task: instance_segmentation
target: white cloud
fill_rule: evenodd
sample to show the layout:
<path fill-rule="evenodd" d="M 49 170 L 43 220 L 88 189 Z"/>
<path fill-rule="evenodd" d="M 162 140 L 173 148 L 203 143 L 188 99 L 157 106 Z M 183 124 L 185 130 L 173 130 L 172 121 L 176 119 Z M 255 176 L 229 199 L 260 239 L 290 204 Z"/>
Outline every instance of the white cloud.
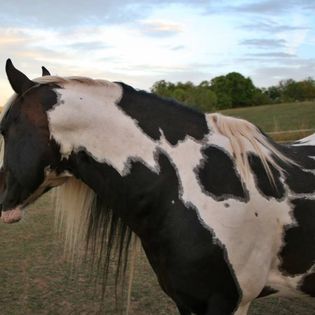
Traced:
<path fill-rule="evenodd" d="M 74 3 L 70 1 L 58 0 L 50 1 L 14 0 L 2 1 L 0 15 L 0 25 L 12 25 L 12 23 L 18 26 L 30 27 L 28 26 L 58 28 L 67 27 L 75 25 L 85 25 L 124 24 L 148 16 L 153 9 L 157 7 L 166 6 L 173 4 L 181 4 L 194 7 L 199 6 L 203 6 L 213 1 L 195 0 L 192 2 L 189 0 L 130 0 L 119 1 L 115 0 L 96 0 L 90 1 L 82 0 L 78 0 Z"/>
<path fill-rule="evenodd" d="M 32 0 L 18 1 L 3 2 L 0 14 L 0 76 L 1 97 L 9 90 L 4 71 L 5 60 L 10 57 L 18 67 L 30 77 L 38 76 L 42 65 L 46 66 L 54 73 L 61 75 L 82 75 L 126 82 L 138 88 L 149 89 L 157 79 L 197 82 L 236 70 L 247 76 L 251 76 L 255 83 L 267 85 L 274 84 L 274 79 L 287 77 L 298 78 L 313 75 L 315 50 L 315 23 L 304 0 L 299 7 L 296 1 L 288 0 L 284 8 L 278 10 L 281 0 L 275 0 L 274 6 L 268 1 L 239 0 L 231 5 L 230 1 L 210 1 L 166 0 L 112 1 L 98 0 L 91 2 L 78 0 L 75 7 L 69 2 L 59 0 L 52 2 L 40 1 L 35 8 Z"/>
<path fill-rule="evenodd" d="M 160 20 L 142 20 L 144 21 L 140 21 L 140 27 L 143 33 L 147 35 L 157 37 L 162 37 L 175 35 L 181 32 L 182 32 L 182 27 L 180 24 L 167 22 Z"/>

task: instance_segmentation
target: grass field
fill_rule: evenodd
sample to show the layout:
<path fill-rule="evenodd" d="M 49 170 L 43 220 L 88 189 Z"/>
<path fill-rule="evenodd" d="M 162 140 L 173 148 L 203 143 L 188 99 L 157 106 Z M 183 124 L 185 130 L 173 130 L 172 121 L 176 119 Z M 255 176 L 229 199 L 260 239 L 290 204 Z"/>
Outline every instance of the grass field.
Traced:
<path fill-rule="evenodd" d="M 54 315 L 75 314 L 106 314 L 110 315 L 121 314 L 118 309 L 124 304 L 119 300 L 116 306 L 112 277 L 110 278 L 104 302 L 101 303 L 100 296 L 101 288 L 99 284 L 95 284 L 93 279 L 102 277 L 83 264 L 74 271 L 68 261 L 64 258 L 62 244 L 53 227 L 54 219 L 49 195 L 44 196 L 29 209 L 24 220 L 16 225 L 0 225 L 0 315 L 8 315 L 49 314 Z M 137 259 L 131 302 L 130 315 L 177 315 L 174 305 L 164 294 L 159 287 L 152 271 L 146 260 L 145 256 L 141 253 Z M 315 302 L 272 298 L 255 301 L 249 313 L 253 315 L 271 314 L 284 315 L 315 315 Z"/>
<path fill-rule="evenodd" d="M 75 314 L 106 314 L 110 315 L 119 314 L 123 304 L 120 299 L 116 306 L 113 282 L 111 277 L 108 282 L 108 286 L 104 301 L 102 303 L 100 298 L 101 286 L 93 280 L 102 277 L 85 265 L 81 265 L 74 271 L 69 262 L 64 258 L 62 243 L 53 227 L 54 223 L 52 204 L 48 194 L 36 202 L 28 211 L 23 221 L 14 225 L 8 225 L 0 224 L 0 315 L 8 315 L 49 314 L 54 315 Z M 301 104 L 285 104 L 223 111 L 228 114 L 243 117 L 257 124 L 265 131 L 286 130 L 315 128 L 315 103 L 305 103 Z M 135 315 L 173 315 L 177 314 L 174 304 L 164 294 L 159 287 L 155 277 L 142 252 L 137 259 L 134 284 L 132 292 L 130 314 Z M 273 299 L 256 300 L 250 310 L 250 315 L 274 314 L 281 315 L 315 315 L 315 302 L 308 300 Z"/>
<path fill-rule="evenodd" d="M 272 132 L 271 136 L 276 140 L 283 141 L 295 140 L 306 136 L 315 131 L 315 102 L 304 102 L 302 103 L 294 103 L 270 105 L 224 110 L 222 113 L 229 115 L 246 119 L 252 122 L 258 126 L 264 131 L 268 133 Z M 286 131 L 301 130 L 304 129 L 313 129 L 313 131 L 303 132 L 299 131 L 295 132 L 287 132 L 274 134 L 273 132 Z"/>

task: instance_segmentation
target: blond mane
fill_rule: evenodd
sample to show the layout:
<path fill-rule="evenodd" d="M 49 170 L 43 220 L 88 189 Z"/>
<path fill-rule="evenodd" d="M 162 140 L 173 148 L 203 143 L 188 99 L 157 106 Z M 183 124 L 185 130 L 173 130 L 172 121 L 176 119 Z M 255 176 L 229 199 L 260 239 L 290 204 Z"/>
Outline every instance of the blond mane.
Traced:
<path fill-rule="evenodd" d="M 127 290 L 125 315 L 129 313 L 132 286 L 136 260 L 140 245 L 137 236 L 127 228 L 120 236 L 120 232 L 123 227 L 114 215 L 110 209 L 102 209 L 104 213 L 97 213 L 95 210 L 97 196 L 94 191 L 81 181 L 73 177 L 69 177 L 63 185 L 57 187 L 54 192 L 55 210 L 55 227 L 64 240 L 65 248 L 64 246 L 65 254 L 74 266 L 80 264 L 87 251 L 92 255 L 92 260 L 98 268 L 102 268 L 103 276 L 103 294 L 104 296 L 112 247 L 114 250 L 114 255 L 118 257 L 116 273 L 116 286 L 121 281 L 121 289 L 123 289 L 125 282 L 125 273 L 127 266 L 129 253 L 130 254 L 128 283 Z M 121 275 L 120 268 L 123 268 Z M 131 245 L 131 249 L 129 251 L 129 245 Z"/>
<path fill-rule="evenodd" d="M 79 83 L 89 85 L 106 86 L 110 86 L 114 84 L 110 81 L 98 79 L 93 79 L 88 77 L 76 76 L 63 77 L 57 76 L 43 76 L 35 79 L 32 81 L 42 84 L 47 84 L 51 83 L 60 84 Z"/>
<path fill-rule="evenodd" d="M 54 190 L 55 226 L 58 232 L 63 234 L 65 245 L 65 252 L 68 257 L 70 257 L 72 262 L 78 259 L 82 258 L 82 247 L 85 241 L 87 230 L 89 217 L 91 213 L 92 204 L 96 193 L 81 181 L 73 177 L 69 177 L 65 183 Z"/>
<path fill-rule="evenodd" d="M 245 120 L 227 116 L 217 113 L 212 114 L 206 114 L 207 119 L 210 124 L 210 128 L 216 133 L 220 134 L 228 138 L 233 156 L 234 157 L 236 166 L 242 177 L 246 179 L 249 177 L 250 172 L 250 168 L 248 154 L 246 154 L 247 151 L 251 151 L 258 155 L 268 176 L 270 181 L 274 184 L 274 178 L 271 170 L 271 166 L 280 172 L 283 171 L 280 165 L 275 161 L 274 157 L 278 158 L 286 163 L 293 164 L 297 164 L 287 157 L 276 148 L 271 140 L 265 135 L 253 124 Z"/>

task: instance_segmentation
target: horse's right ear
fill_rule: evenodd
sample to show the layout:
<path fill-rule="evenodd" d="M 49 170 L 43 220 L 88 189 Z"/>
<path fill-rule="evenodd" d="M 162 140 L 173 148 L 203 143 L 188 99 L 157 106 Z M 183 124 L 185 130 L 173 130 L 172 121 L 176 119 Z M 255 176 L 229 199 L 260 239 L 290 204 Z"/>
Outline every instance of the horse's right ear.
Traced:
<path fill-rule="evenodd" d="M 9 58 L 6 63 L 6 73 L 11 86 L 14 91 L 19 95 L 23 94 L 26 91 L 35 85 L 36 85 L 36 83 L 32 81 L 25 75 L 21 72 L 15 68 L 11 60 Z"/>
<path fill-rule="evenodd" d="M 49 71 L 47 69 L 47 67 L 46 69 L 43 65 L 42 68 L 42 76 L 50 76 L 51 75 Z"/>

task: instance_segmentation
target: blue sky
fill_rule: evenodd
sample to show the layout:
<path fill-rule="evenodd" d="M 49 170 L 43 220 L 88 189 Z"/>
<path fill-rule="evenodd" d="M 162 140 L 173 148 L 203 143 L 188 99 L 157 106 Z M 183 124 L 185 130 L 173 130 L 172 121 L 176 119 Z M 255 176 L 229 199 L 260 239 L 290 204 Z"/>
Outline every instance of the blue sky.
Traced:
<path fill-rule="evenodd" d="M 72 2 L 63 0 L 48 1 L 44 0 L 1 1 L 0 23 L 0 106 L 4 103 L 11 93 L 4 70 L 5 59 L 11 58 L 17 67 L 26 73 L 30 78 L 40 76 L 40 66 L 45 65 L 52 73 L 64 76 L 73 75 L 81 75 L 125 82 L 137 88 L 148 89 L 158 80 L 199 82 L 236 70 L 246 76 L 250 76 L 256 85 L 260 87 L 276 84 L 279 80 L 290 78 L 298 80 L 315 75 L 315 0 L 238 0 L 234 1 L 220 0 L 140 0 L 136 1 L 88 0 Z"/>

